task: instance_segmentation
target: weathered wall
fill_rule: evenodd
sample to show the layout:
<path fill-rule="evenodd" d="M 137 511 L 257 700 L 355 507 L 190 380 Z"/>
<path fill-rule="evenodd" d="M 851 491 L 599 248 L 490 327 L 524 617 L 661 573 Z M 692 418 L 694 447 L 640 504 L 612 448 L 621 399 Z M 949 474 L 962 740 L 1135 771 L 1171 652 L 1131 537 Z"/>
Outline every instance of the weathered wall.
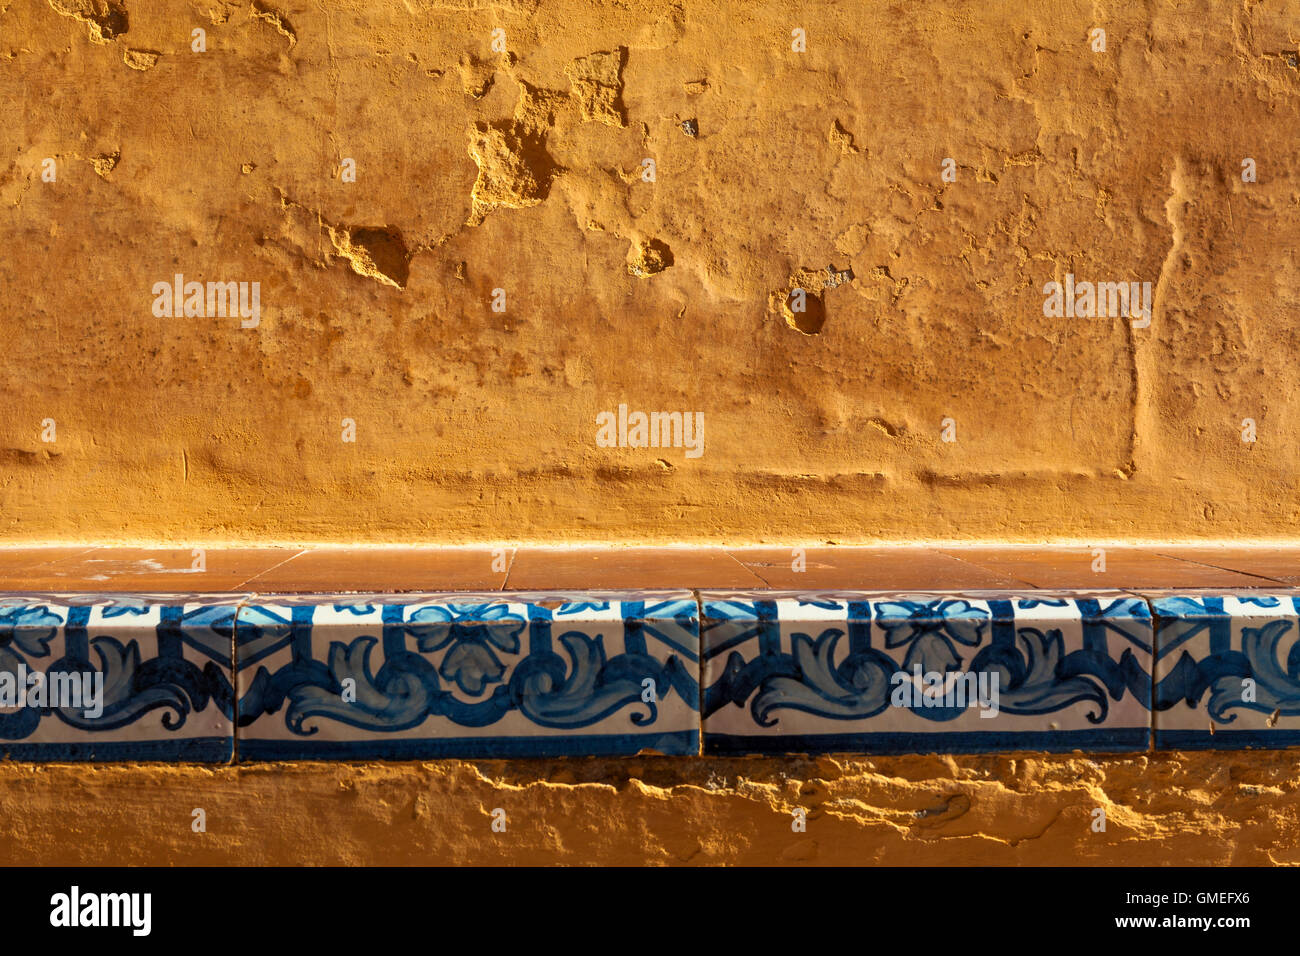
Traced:
<path fill-rule="evenodd" d="M 0 534 L 4 539 L 215 540 L 803 539 L 1285 536 L 1300 532 L 1293 462 L 1300 446 L 1295 325 L 1298 223 L 1294 118 L 1300 101 L 1299 20 L 1279 2 L 874 4 L 544 0 L 275 3 L 5 0 L 0 3 L 0 328 Z M 1119 318 L 1043 318 L 1043 284 L 1069 273 L 1088 280 L 1153 282 L 1154 318 L 1146 330 Z M 618 406 L 704 412 L 706 451 L 598 448 L 594 416 Z M 261 325 L 243 329 L 238 318 L 155 317 L 152 286 L 179 273 L 192 280 L 260 282 Z M 784 293 L 829 266 L 854 273 L 798 319 L 809 335 L 786 322 Z M 1107 51 L 1092 52 L 1088 29 L 1107 29 Z M 1257 160 L 1258 183 L 1241 182 L 1242 158 Z M 1241 441 L 1242 419 L 1256 420 L 1259 441 Z M 957 442 L 939 441 L 943 418 L 954 418 Z M 207 52 L 190 51 L 193 28 L 206 30 Z M 356 421 L 356 443 L 341 442 L 341 419 Z M 343 159 L 356 160 L 356 183 L 339 180 Z M 508 54 L 491 51 L 493 29 L 504 29 Z M 941 181 L 943 158 L 956 160 L 957 182 Z M 792 51 L 792 28 L 806 30 L 807 52 Z M 657 161 L 656 182 L 641 181 L 642 159 Z M 55 159 L 57 181 L 42 182 L 43 159 Z M 495 288 L 506 290 L 506 312 L 491 311 Z M 42 420 L 56 421 L 56 441 L 42 442 Z"/>
<path fill-rule="evenodd" d="M 1292 864 L 1300 862 L 1300 763 L 1292 753 L 1268 752 L 1117 757 L 910 757 L 867 760 L 655 760 L 337 765 L 310 764 L 212 770 L 185 767 L 0 766 L 0 859 L 9 864 L 386 864 L 591 863 L 992 865 L 1139 864 L 1161 865 Z M 807 832 L 791 832 L 794 807 L 807 809 Z M 492 833 L 490 811 L 506 809 L 506 833 Z M 207 833 L 192 832 L 193 809 L 205 809 Z M 1094 809 L 1106 810 L 1106 832 L 1093 832 Z"/>
<path fill-rule="evenodd" d="M 1300 100 L 1296 11 L 1268 2 L 1020 3 L 531 2 L 0 0 L 0 537 L 6 540 L 626 540 L 1285 536 L 1300 533 L 1293 463 L 1297 450 L 1295 113 Z M 1078 758 L 902 758 L 868 761 L 725 760 L 264 767 L 0 767 L 0 859 L 10 863 L 279 862 L 1296 863 L 1298 765 L 1292 756 L 1267 753 Z M 618 406 L 704 412 L 706 452 L 599 448 L 594 417 Z M 1154 284 L 1154 320 L 1043 318 L 1041 286 L 1064 277 Z M 260 325 L 227 318 L 154 316 L 152 286 L 179 273 L 199 281 L 260 282 Z M 853 271 L 791 326 L 783 296 L 827 268 Z M 486 810 L 508 808 L 509 834 L 490 833 Z M 790 807 L 810 808 L 808 834 L 790 833 Z M 190 832 L 193 807 L 208 810 L 208 833 Z M 1090 50 L 1088 30 L 1107 29 L 1107 52 Z M 1242 158 L 1257 160 L 1258 183 L 1240 181 Z M 1089 829 L 1095 806 L 1108 809 L 1107 833 Z M 1241 442 L 1241 419 L 1257 421 L 1259 441 Z M 492 29 L 505 29 L 508 55 L 491 51 Z M 954 418 L 957 442 L 939 441 L 943 418 Z M 206 30 L 207 52 L 190 51 L 193 28 Z M 341 442 L 341 419 L 356 421 L 356 443 Z M 791 50 L 791 29 L 807 31 L 807 52 Z M 344 158 L 356 160 L 356 183 L 339 180 Z"/>

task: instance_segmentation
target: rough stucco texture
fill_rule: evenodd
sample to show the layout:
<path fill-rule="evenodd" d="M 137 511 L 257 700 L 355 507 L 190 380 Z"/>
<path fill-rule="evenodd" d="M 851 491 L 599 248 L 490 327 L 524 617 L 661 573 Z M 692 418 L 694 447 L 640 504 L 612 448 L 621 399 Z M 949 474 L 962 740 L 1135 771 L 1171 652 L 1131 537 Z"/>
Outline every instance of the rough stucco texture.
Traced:
<path fill-rule="evenodd" d="M 1300 529 L 1297 489 L 1297 209 L 1298 19 L 1274 2 L 927 3 L 397 0 L 274 3 L 0 0 L 0 332 L 0 536 L 8 540 L 624 540 L 1296 536 Z M 1152 282 L 1154 321 L 1144 330 L 1121 318 L 1043 318 L 1043 284 L 1068 274 L 1090 281 Z M 704 412 L 706 450 L 599 448 L 594 417 L 623 402 L 633 409 Z M 244 329 L 237 317 L 155 317 L 153 284 L 185 279 L 260 283 L 260 325 Z M 790 289 L 815 287 L 807 315 L 788 314 Z M 1243 158 L 1257 161 L 1258 182 L 1241 182 Z M 1091 28 L 1107 30 L 1106 52 L 1091 50 Z M 1259 441 L 1242 442 L 1242 419 L 1255 420 Z M 341 441 L 343 418 L 356 422 L 356 443 Z M 191 51 L 193 29 L 206 30 L 206 52 Z M 794 28 L 806 31 L 806 53 L 792 50 Z M 56 441 L 41 441 L 43 420 L 56 421 Z M 947 416 L 958 441 L 939 440 Z"/>
<path fill-rule="evenodd" d="M 1060 757 L 909 757 L 869 760 L 653 760 L 490 763 L 269 765 L 258 769 L 49 766 L 0 767 L 0 859 L 9 864 L 500 864 L 590 863 L 995 865 L 1134 864 L 1294 864 L 1300 861 L 1300 764 L 1295 756 L 1275 752 L 1230 756 L 1210 753 L 1089 759 Z M 806 833 L 792 832 L 793 809 L 806 809 Z M 196 807 L 206 811 L 206 833 L 191 829 Z M 491 812 L 505 810 L 506 832 L 493 832 Z M 1097 808 L 1105 810 L 1106 830 L 1093 831 Z"/>

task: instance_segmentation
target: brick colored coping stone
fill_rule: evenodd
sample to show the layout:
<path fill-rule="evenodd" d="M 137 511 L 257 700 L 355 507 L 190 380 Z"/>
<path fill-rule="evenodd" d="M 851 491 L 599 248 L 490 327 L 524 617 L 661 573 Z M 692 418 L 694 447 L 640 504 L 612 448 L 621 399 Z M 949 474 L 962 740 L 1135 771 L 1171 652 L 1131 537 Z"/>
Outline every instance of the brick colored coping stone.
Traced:
<path fill-rule="evenodd" d="M 168 761 L 221 763 L 309 759 L 320 760 L 741 755 L 1057 752 L 1118 753 L 1165 749 L 1283 748 L 1300 742 L 1300 550 L 1286 547 L 1167 547 L 1093 549 L 953 548 L 514 548 L 218 549 L 28 548 L 0 550 L 0 758 L 19 761 Z"/>

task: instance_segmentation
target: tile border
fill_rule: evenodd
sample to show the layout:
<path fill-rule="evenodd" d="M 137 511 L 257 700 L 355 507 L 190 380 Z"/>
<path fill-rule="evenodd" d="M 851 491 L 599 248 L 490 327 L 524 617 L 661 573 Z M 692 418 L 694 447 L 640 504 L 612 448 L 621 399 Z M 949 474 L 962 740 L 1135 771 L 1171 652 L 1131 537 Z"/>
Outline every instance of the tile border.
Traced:
<path fill-rule="evenodd" d="M 1099 591 L 1064 589 L 877 591 L 779 591 L 764 589 L 521 592 L 517 591 L 283 595 L 243 591 L 220 594 L 56 594 L 41 592 L 0 594 L 0 671 L 7 652 L 47 666 L 64 657 L 70 627 L 78 655 L 125 626 L 115 646 L 136 648 L 133 666 L 152 675 L 117 687 L 117 704 L 156 692 L 147 711 L 181 714 L 157 732 L 141 734 L 130 719 L 121 737 L 108 730 L 0 739 L 0 761 L 174 761 L 216 763 L 293 759 L 360 760 L 461 759 L 633 755 L 643 750 L 683 757 L 698 755 L 1062 752 L 1109 753 L 1154 750 L 1286 748 L 1300 746 L 1300 588 L 1277 586 L 1257 589 L 1122 589 Z M 240 614 L 274 607 L 286 637 L 295 615 L 311 614 L 314 626 L 357 637 L 353 608 L 372 604 L 375 645 L 382 648 L 385 608 L 479 607 L 521 614 L 521 636 L 556 618 L 557 605 L 575 605 L 560 617 L 619 648 L 629 624 L 673 620 L 687 625 L 663 650 L 686 668 L 670 693 L 694 721 L 665 726 L 598 727 L 595 733 L 578 722 L 543 739 L 527 728 L 471 740 L 455 733 L 284 741 L 254 733 L 256 723 L 237 719 L 238 707 L 265 653 L 243 664 L 238 661 Z M 911 602 L 931 609 L 906 621 L 924 634 L 942 634 L 946 614 L 933 610 L 956 601 L 994 613 L 1000 602 L 1017 602 L 1009 622 L 1004 608 L 986 619 L 991 628 L 1052 622 L 1048 606 L 1079 608 L 1079 623 L 1114 635 L 1116 629 L 1086 602 L 1129 601 L 1146 609 L 1150 629 L 1145 658 L 1140 640 L 1088 663 L 1075 652 L 1096 647 L 1096 633 L 1073 646 L 1065 639 L 1064 677 L 1090 679 L 1106 688 L 1108 707 L 1137 700 L 1149 716 L 1149 722 L 987 730 L 981 727 L 904 729 L 882 725 L 865 734 L 848 726 L 811 732 L 793 727 L 777 739 L 757 725 L 753 734 L 708 730 L 720 698 L 718 665 L 732 645 L 709 649 L 717 602 L 731 602 L 730 624 L 739 632 L 766 626 L 758 606 L 796 610 L 800 621 L 826 630 L 841 622 L 846 643 L 851 630 L 894 625 L 876 616 L 874 606 Z M 5 625 L 4 609 L 39 605 L 51 610 L 59 620 Z M 225 709 L 230 731 L 199 733 L 196 712 L 214 718 L 213 707 Z M 228 701 L 207 684 L 213 670 L 228 683 Z M 671 596 L 668 610 L 645 607 L 644 600 Z M 555 654 L 556 680 L 574 663 Z M 1254 700 L 1231 700 L 1244 686 L 1253 686 Z M 490 683 L 503 690 L 511 685 L 505 669 Z M 886 650 L 900 666 L 905 640 Z M 931 641 L 937 654 L 945 643 L 961 651 L 957 638 Z M 608 602 L 639 605 L 630 616 Z M 14 709 L 0 709 L 0 733 Z M 792 636 L 780 652 L 793 661 Z M 481 691 L 471 681 L 454 692 Z M 304 655 L 327 671 L 329 662 Z M 740 696 L 751 700 L 757 683 Z M 43 712 L 42 723 L 61 719 Z M 811 628 L 801 640 L 816 642 Z M 412 627 L 389 619 L 386 626 Z"/>

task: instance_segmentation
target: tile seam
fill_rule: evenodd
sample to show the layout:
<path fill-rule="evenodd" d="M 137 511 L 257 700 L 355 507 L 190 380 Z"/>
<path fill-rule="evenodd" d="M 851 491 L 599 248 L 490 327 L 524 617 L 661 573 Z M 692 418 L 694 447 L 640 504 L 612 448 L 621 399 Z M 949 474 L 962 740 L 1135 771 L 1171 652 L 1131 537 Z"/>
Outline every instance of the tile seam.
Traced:
<path fill-rule="evenodd" d="M 771 583 L 754 569 L 747 565 L 728 549 L 723 548 L 723 552 L 739 566 L 759 581 L 764 586 L 770 590 L 772 587 Z"/>
<path fill-rule="evenodd" d="M 239 763 L 240 745 L 238 669 L 238 637 L 239 617 L 243 609 L 253 600 L 259 597 L 260 592 L 253 592 L 243 597 L 236 603 L 235 616 L 232 624 L 231 647 L 232 725 L 232 752 L 228 766 L 236 767 Z"/>
<path fill-rule="evenodd" d="M 504 578 L 500 586 L 497 590 L 500 592 L 507 592 L 510 579 L 513 572 L 513 567 L 521 549 L 516 547 L 511 549 L 511 558 Z"/>
<path fill-rule="evenodd" d="M 696 603 L 697 649 L 698 671 L 697 702 L 696 712 L 698 716 L 698 723 L 697 746 L 695 756 L 696 760 L 703 757 L 705 740 L 704 727 L 704 707 L 706 690 L 704 644 L 703 640 L 704 616 L 701 589 L 691 589 Z"/>
<path fill-rule="evenodd" d="M 1159 552 L 1153 552 L 1165 557 L 1204 567 L 1206 567 L 1254 578 L 1284 587 L 1289 587 L 1284 581 L 1261 574 L 1245 571 L 1235 568 L 1218 565 L 1207 562 Z"/>
<path fill-rule="evenodd" d="M 946 550 L 935 548 L 933 553 L 945 555 L 965 564 L 991 574 L 999 575 L 1004 574 L 1012 581 L 1018 581 L 1028 588 L 1036 590 L 1044 590 L 1041 586 L 1014 576 L 1007 572 L 998 570 Z"/>
<path fill-rule="evenodd" d="M 251 577 L 239 583 L 235 588 L 238 590 L 252 587 L 257 579 L 264 576 L 307 553 L 311 549 L 303 548 L 290 556 L 270 567 L 262 570 L 258 572 Z"/>

